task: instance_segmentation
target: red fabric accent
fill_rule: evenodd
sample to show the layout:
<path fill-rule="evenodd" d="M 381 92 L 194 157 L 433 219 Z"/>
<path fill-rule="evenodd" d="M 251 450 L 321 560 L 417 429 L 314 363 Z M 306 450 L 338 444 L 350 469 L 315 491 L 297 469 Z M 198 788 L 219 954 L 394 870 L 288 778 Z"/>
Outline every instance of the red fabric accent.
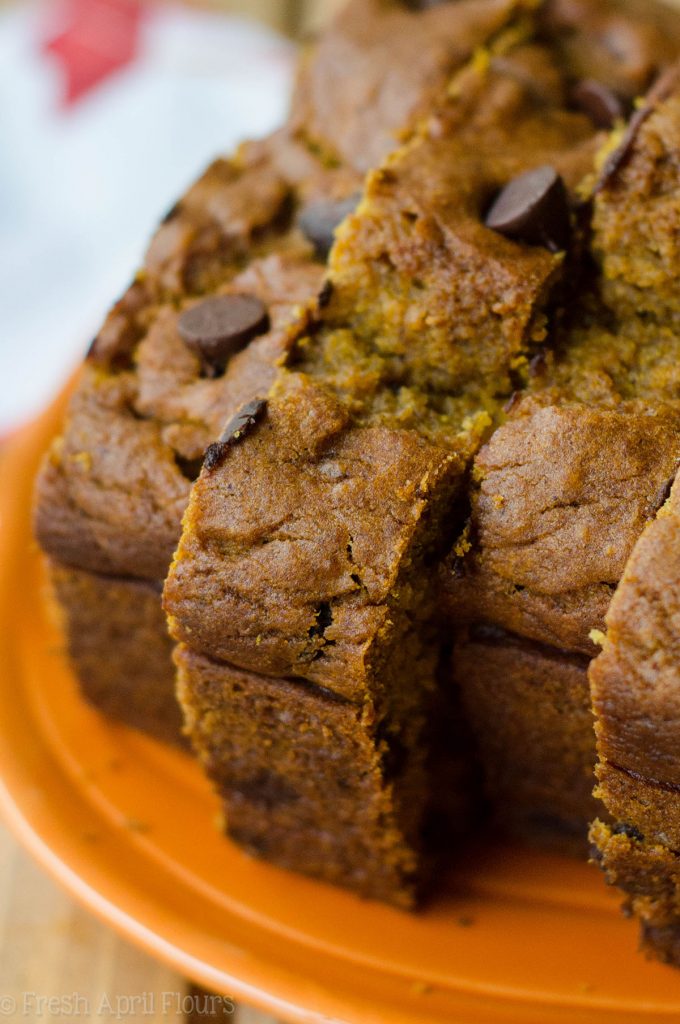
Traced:
<path fill-rule="evenodd" d="M 110 76 L 132 62 L 137 54 L 142 16 L 142 0 L 63 0 L 63 28 L 44 42 L 42 50 L 56 58 L 62 70 L 63 90 L 61 99 L 64 105 L 71 105 Z"/>

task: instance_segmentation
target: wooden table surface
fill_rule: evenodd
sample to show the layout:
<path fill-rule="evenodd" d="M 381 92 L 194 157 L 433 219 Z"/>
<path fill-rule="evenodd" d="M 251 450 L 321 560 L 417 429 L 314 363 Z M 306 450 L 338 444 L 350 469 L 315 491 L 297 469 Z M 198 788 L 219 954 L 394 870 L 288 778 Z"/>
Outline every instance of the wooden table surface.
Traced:
<path fill-rule="evenodd" d="M 115 1020 L 128 1024 L 197 1024 L 201 1021 L 223 1020 L 238 1024 L 278 1024 L 273 1017 L 239 1005 L 232 1013 L 228 1002 L 220 1003 L 191 988 L 184 979 L 130 945 L 80 907 L 30 860 L 0 822 L 0 1021 L 33 1021 L 56 1019 L 92 1024 Z"/>

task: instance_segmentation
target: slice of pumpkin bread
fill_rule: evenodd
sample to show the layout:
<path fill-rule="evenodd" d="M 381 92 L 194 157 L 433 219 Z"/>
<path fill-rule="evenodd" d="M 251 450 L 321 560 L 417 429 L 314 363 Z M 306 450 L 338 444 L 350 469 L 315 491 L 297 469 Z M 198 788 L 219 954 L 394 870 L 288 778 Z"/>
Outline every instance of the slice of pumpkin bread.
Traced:
<path fill-rule="evenodd" d="M 471 546 L 461 559 L 457 555 L 444 581 L 454 619 L 493 624 L 530 639 L 591 657 L 598 651 L 589 634 L 602 629 L 612 595 L 640 533 L 665 499 L 669 479 L 675 472 L 680 421 L 680 409 L 624 402 L 608 409 L 570 403 L 541 405 L 531 398 L 519 403 L 476 458 L 469 534 Z"/>
<path fill-rule="evenodd" d="M 680 847 L 677 747 L 678 725 L 677 653 L 678 645 L 678 521 L 680 498 L 676 476 L 680 447 L 678 436 L 666 492 L 671 494 L 638 540 L 609 609 L 602 652 L 589 668 L 598 744 L 597 793 L 617 825 L 612 829 L 597 821 L 590 835 L 608 879 L 626 892 L 627 906 L 640 920 L 644 947 L 653 955 L 680 965 L 677 858 Z M 595 245 L 604 270 L 603 294 L 610 308 L 629 320 L 622 360 L 611 362 L 610 378 L 625 380 L 627 387 L 643 394 L 649 404 L 655 399 L 677 407 L 680 396 L 677 373 L 680 339 L 676 290 L 680 137 L 680 81 L 676 70 L 653 91 L 653 102 L 641 110 L 635 132 L 629 132 L 610 173 L 602 182 L 595 204 Z"/>
<path fill-rule="evenodd" d="M 479 758 L 485 769 L 485 790 L 493 812 L 493 826 L 522 839 L 582 855 L 586 847 L 586 825 L 598 812 L 598 803 L 592 795 L 595 749 L 586 655 L 565 652 L 522 638 L 490 625 L 474 625 L 460 630 L 452 659 L 454 681 L 460 689 L 463 708 L 477 744 Z"/>
<path fill-rule="evenodd" d="M 618 887 L 625 895 L 623 909 L 626 916 L 633 916 L 639 921 L 641 950 L 651 958 L 676 966 L 680 965 L 680 923 L 678 907 L 680 888 L 680 855 L 664 844 L 646 838 L 633 826 L 622 823 L 611 825 L 596 819 L 591 828 L 592 858 L 602 869 L 609 884 Z"/>
<path fill-rule="evenodd" d="M 512 388 L 512 365 L 544 340 L 547 303 L 564 267 L 564 254 L 508 240 L 483 225 L 484 211 L 507 181 L 537 165 L 553 164 L 573 186 L 592 164 L 594 130 L 589 120 L 547 100 L 541 77 L 555 75 L 548 50 L 523 45 L 505 49 L 502 65 L 478 59 L 458 77 L 448 99 L 414 138 L 368 178 L 360 205 L 341 228 L 329 262 L 328 285 L 305 326 L 291 331 L 288 357 L 264 403 L 227 428 L 220 442 L 210 448 L 184 518 L 183 535 L 165 587 L 165 603 L 179 648 L 183 700 L 198 753 L 225 799 L 228 831 L 232 801 L 243 809 L 238 771 L 214 739 L 228 732 L 229 704 L 219 687 L 205 686 L 206 668 L 227 689 L 235 668 L 279 679 L 276 713 L 287 719 L 312 684 L 345 701 L 350 733 L 329 733 L 322 758 L 344 758 L 348 742 L 370 753 L 371 807 L 385 807 L 380 828 L 361 826 L 369 860 L 397 865 L 388 890 L 378 865 L 359 890 L 403 905 L 413 901 L 424 873 L 420 837 L 430 797 L 426 736 L 437 692 L 441 644 L 437 620 L 436 563 L 458 529 L 466 465 Z M 281 812 L 293 832 L 301 814 L 328 836 L 323 773 L 312 790 Z M 293 842 L 265 844 L 258 852 L 275 862 L 334 877 Z M 362 771 L 352 783 L 357 820 L 365 823 L 366 779 Z M 250 772 L 256 778 L 268 762 L 267 748 L 252 746 Z M 344 830 L 337 832 L 330 863 L 345 863 Z M 292 766 L 277 759 L 277 772 L 296 773 L 294 750 Z M 253 813 L 252 833 L 261 834 L 264 820 Z"/>
<path fill-rule="evenodd" d="M 597 794 L 619 827 L 614 833 L 597 821 L 591 831 L 595 857 L 601 863 L 609 881 L 626 892 L 628 908 L 640 918 L 644 947 L 662 958 L 680 965 L 680 770 L 677 739 L 680 726 L 680 671 L 677 664 L 680 641 L 680 487 L 677 480 L 665 505 L 640 538 L 607 615 L 607 632 L 602 652 L 592 664 L 590 672 L 598 742 Z"/>
<path fill-rule="evenodd" d="M 599 177 L 592 177 L 595 193 L 591 243 L 593 277 L 576 284 L 570 307 L 555 319 L 552 348 L 539 354 L 524 371 L 524 394 L 516 394 L 506 409 L 506 420 L 478 455 L 474 465 L 470 520 L 443 573 L 444 593 L 453 625 L 499 628 L 562 651 L 594 657 L 609 605 L 639 536 L 663 503 L 676 472 L 680 446 L 680 411 L 676 369 L 678 346 L 671 307 L 659 306 L 664 273 L 670 282 L 674 256 L 662 236 L 674 214 L 667 149 L 672 144 L 680 111 L 674 71 L 654 88 L 625 134 L 621 125 L 603 152 Z M 474 704 L 479 746 L 488 753 L 486 771 L 492 793 L 506 757 L 524 767 L 526 782 L 542 785 L 541 760 L 519 743 L 500 754 L 493 742 L 497 726 L 493 694 L 470 682 L 465 699 Z M 660 256 L 650 272 L 651 255 L 635 261 L 649 216 L 662 219 Z M 518 694 L 507 726 L 509 741 L 520 732 L 509 724 L 527 717 L 526 703 Z M 583 719 L 582 749 L 592 748 L 591 723 Z M 569 736 L 569 702 L 563 705 L 564 737 Z M 639 299 L 646 284 L 654 289 L 655 300 Z M 621 238 L 627 230 L 631 236 L 629 248 Z M 621 294 L 633 288 L 626 305 Z M 649 191 L 646 214 L 642 192 Z M 498 812 L 503 815 L 504 801 L 497 801 Z M 659 166 L 661 185 L 652 171 Z M 630 252 L 627 263 L 620 254 Z"/>
<path fill-rule="evenodd" d="M 120 578 L 97 574 L 55 563 L 50 566 L 50 575 L 69 655 L 76 672 L 83 695 L 106 716 L 140 729 L 165 742 L 177 744 L 182 736 L 182 722 L 179 704 L 171 698 L 175 687 L 171 640 L 167 634 L 158 585 L 149 581 Z"/>

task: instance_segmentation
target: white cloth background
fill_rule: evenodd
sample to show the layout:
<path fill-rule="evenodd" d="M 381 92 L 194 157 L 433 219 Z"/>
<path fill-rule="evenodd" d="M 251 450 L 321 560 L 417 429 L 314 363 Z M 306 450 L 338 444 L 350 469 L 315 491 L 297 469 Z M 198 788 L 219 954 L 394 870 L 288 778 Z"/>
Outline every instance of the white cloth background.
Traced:
<path fill-rule="evenodd" d="M 249 21 L 160 4 L 144 25 L 140 57 L 68 108 L 59 108 L 60 83 L 57 62 L 40 52 L 47 10 L 45 3 L 12 7 L 0 15 L 0 435 L 36 414 L 55 392 L 82 355 L 108 307 L 126 285 L 160 216 L 215 155 L 230 151 L 239 140 L 266 133 L 284 118 L 290 90 L 293 56 L 291 44 Z"/>

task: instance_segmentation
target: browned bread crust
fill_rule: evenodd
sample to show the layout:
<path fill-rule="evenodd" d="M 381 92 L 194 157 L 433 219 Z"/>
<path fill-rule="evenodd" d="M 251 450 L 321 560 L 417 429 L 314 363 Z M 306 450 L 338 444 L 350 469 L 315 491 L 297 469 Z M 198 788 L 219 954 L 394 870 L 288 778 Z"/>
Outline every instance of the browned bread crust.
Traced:
<path fill-rule="evenodd" d="M 209 659 L 179 644 L 176 654 L 179 676 L 179 694 L 194 747 L 225 803 L 225 831 L 254 855 L 352 889 L 364 895 L 411 907 L 423 874 L 419 864 L 420 842 L 420 798 L 424 768 L 422 753 L 414 747 L 399 762 L 391 758 L 389 746 L 380 738 L 380 723 L 361 705 L 299 679 L 276 679 L 250 673 Z"/>
<path fill-rule="evenodd" d="M 680 782 L 680 755 L 677 739 L 680 716 L 680 635 L 678 618 L 680 614 L 680 484 L 676 482 L 668 499 L 640 538 L 607 615 L 607 635 L 602 652 L 592 665 L 593 701 L 598 720 L 598 742 L 601 759 L 623 770 L 670 787 Z M 680 849 L 680 839 L 676 838 L 675 845 Z"/>
<path fill-rule="evenodd" d="M 475 459 L 469 552 L 455 557 L 443 579 L 452 615 L 458 620 L 491 623 L 540 642 L 591 656 L 598 651 L 589 634 L 603 629 L 606 610 L 641 531 L 663 502 L 676 470 L 680 437 L 680 411 L 672 407 L 624 403 L 610 410 L 573 405 L 536 407 L 522 403 Z"/>
<path fill-rule="evenodd" d="M 613 883 L 636 896 L 628 906 L 642 918 L 646 946 L 670 961 L 677 953 L 677 915 L 669 897 L 661 921 L 649 917 L 648 904 L 655 905 L 654 866 L 674 864 L 680 840 L 676 673 L 678 631 L 677 482 L 671 492 L 679 459 L 677 304 L 675 293 L 680 90 L 676 71 L 654 88 L 615 157 L 602 155 L 604 170 L 596 177 L 591 248 L 600 269 L 588 288 L 576 288 L 574 304 L 553 324 L 554 347 L 530 365 L 522 382 L 527 396 L 516 396 L 507 408 L 507 419 L 477 456 L 474 466 L 471 519 L 444 567 L 443 584 L 453 622 L 499 627 L 560 649 L 592 656 L 604 640 L 604 651 L 590 666 L 593 708 L 598 719 L 598 795 L 612 819 L 633 833 L 636 844 L 625 852 L 626 873 L 615 859 L 624 843 L 600 825 L 591 833 Z M 504 752 L 493 742 L 496 718 L 485 690 L 486 673 L 467 661 L 464 646 L 459 675 L 475 724 L 492 793 L 496 792 Z M 505 732 L 522 726 L 520 706 L 500 717 Z M 540 703 L 531 701 L 532 716 Z"/>
<path fill-rule="evenodd" d="M 303 137 L 321 150 L 326 157 L 364 172 L 379 164 L 420 118 L 428 115 L 456 70 L 479 48 L 508 27 L 509 16 L 531 8 L 531 3 L 514 0 L 459 0 L 455 3 L 412 5 L 398 0 L 351 0 L 341 10 L 330 30 L 321 37 L 310 60 L 303 57 L 292 107 L 292 122 Z"/>
<path fill-rule="evenodd" d="M 58 603 L 71 658 L 84 696 L 98 709 L 113 719 L 142 730 L 167 743 L 182 743 L 180 706 L 174 699 L 174 673 L 171 659 L 172 644 L 166 629 L 157 586 L 141 581 L 96 575 L 51 561 L 49 568 L 51 581 Z"/>
<path fill-rule="evenodd" d="M 680 965 L 680 921 L 677 908 L 680 895 L 680 856 L 666 846 L 647 839 L 634 827 L 623 824 L 612 826 L 596 820 L 591 827 L 592 859 L 602 868 L 609 884 L 618 887 L 625 895 L 624 911 L 639 921 L 641 949 L 651 958 L 659 959 L 674 966 Z"/>
<path fill-rule="evenodd" d="M 477 743 L 485 775 L 486 796 L 492 808 L 494 825 L 509 833 L 543 843 L 552 836 L 554 845 L 584 853 L 588 825 L 599 809 L 592 795 L 595 743 L 587 671 L 588 657 L 555 650 L 487 626 L 474 628 L 462 634 L 452 653 L 452 674 L 461 691 L 464 710 Z"/>
<path fill-rule="evenodd" d="M 36 532 L 41 545 L 52 557 L 90 571 L 136 577 L 162 582 L 179 537 L 181 517 L 188 498 L 191 480 L 196 475 L 207 445 L 218 436 L 224 422 L 246 401 L 265 394 L 273 377 L 275 364 L 283 351 L 286 324 L 298 306 L 320 290 L 323 269 L 306 254 L 282 252 L 258 259 L 219 291 L 224 294 L 248 291 L 267 304 L 271 328 L 231 359 L 225 375 L 205 377 L 199 357 L 185 346 L 176 327 L 182 311 L 196 303 L 196 299 L 155 307 L 153 319 L 135 349 L 135 368 L 113 371 L 94 362 L 87 365 L 68 411 L 64 434 L 55 441 L 46 460 L 37 487 Z"/>

